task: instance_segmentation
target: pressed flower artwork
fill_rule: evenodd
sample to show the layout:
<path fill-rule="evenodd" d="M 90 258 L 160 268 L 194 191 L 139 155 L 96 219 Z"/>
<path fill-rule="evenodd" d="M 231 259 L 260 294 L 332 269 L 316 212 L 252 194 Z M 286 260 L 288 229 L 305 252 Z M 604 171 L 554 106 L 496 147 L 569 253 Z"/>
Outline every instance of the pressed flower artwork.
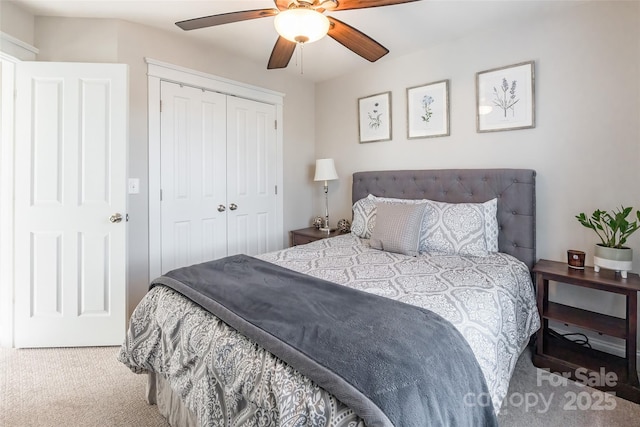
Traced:
<path fill-rule="evenodd" d="M 382 114 L 380 111 L 380 104 L 381 103 L 377 102 L 373 104 L 373 109 L 372 111 L 368 113 L 369 121 L 369 128 L 373 129 L 377 129 L 382 125 L 382 121 L 381 118 Z"/>
<path fill-rule="evenodd" d="M 431 103 L 432 105 L 434 101 L 433 97 L 429 95 L 425 95 L 422 99 L 422 106 L 424 111 L 424 115 L 421 116 L 421 118 L 425 124 L 429 124 L 432 114 L 433 116 L 433 112 L 431 108 Z"/>
<path fill-rule="evenodd" d="M 534 81 L 534 61 L 522 63 L 476 73 L 476 123 L 478 132 L 484 132 L 533 128 L 535 124 Z"/>
<path fill-rule="evenodd" d="M 383 93 L 361 98 L 358 101 L 359 125 L 359 143 L 369 142 L 382 141 L 391 139 L 391 92 Z"/>
<path fill-rule="evenodd" d="M 407 135 L 408 139 L 444 136 L 449 135 L 449 80 L 444 80 L 406 89 L 407 90 L 407 118 L 408 122 L 407 131 Z"/>

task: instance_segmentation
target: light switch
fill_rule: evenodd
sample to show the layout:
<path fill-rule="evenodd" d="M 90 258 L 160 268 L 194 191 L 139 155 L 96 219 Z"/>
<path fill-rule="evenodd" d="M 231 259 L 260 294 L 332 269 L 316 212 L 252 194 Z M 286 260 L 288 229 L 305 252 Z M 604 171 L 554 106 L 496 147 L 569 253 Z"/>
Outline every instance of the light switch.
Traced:
<path fill-rule="evenodd" d="M 139 194 L 140 190 L 140 183 L 138 178 L 129 178 L 128 183 L 128 193 L 131 194 Z"/>

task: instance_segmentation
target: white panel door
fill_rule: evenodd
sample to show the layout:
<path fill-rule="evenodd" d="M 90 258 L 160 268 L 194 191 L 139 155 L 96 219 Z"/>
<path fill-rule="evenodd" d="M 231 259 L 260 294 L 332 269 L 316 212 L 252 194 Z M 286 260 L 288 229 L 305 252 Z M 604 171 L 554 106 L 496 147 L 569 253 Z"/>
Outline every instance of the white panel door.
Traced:
<path fill-rule="evenodd" d="M 17 65 L 15 177 L 15 346 L 20 347 L 119 345 L 123 341 L 126 324 L 126 223 L 109 221 L 114 214 L 126 215 L 126 177 L 128 94 L 126 64 L 99 64 L 24 62 Z"/>
<path fill-rule="evenodd" d="M 275 107 L 272 105 L 236 97 L 229 97 L 227 116 L 227 182 L 228 224 L 228 255 L 241 253 L 253 255 L 275 250 L 281 237 L 278 232 L 277 221 L 277 198 L 276 193 L 277 165 L 277 153 L 275 119 Z"/>
<path fill-rule="evenodd" d="M 161 191 L 162 257 L 161 266 L 163 274 L 173 269 L 226 256 L 227 251 L 226 204 L 226 95 L 167 82 L 161 82 Z"/>

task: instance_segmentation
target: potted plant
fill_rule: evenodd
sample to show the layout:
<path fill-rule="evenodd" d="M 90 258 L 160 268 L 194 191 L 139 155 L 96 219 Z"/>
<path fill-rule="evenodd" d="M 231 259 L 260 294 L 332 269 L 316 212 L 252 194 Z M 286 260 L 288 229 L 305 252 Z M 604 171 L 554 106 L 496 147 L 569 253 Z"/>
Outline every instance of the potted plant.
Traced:
<path fill-rule="evenodd" d="M 640 228 L 640 211 L 636 211 L 636 219 L 631 222 L 627 219 L 633 210 L 633 207 L 625 207 L 621 206 L 618 210 L 613 210 L 609 212 L 601 210 L 594 211 L 589 219 L 583 212 L 576 216 L 577 220 L 584 226 L 593 230 L 602 241 L 595 246 L 594 261 L 594 270 L 599 273 L 600 267 L 620 271 L 623 278 L 627 278 L 627 271 L 632 270 L 632 249 L 628 247 L 624 246 L 628 237 Z"/>

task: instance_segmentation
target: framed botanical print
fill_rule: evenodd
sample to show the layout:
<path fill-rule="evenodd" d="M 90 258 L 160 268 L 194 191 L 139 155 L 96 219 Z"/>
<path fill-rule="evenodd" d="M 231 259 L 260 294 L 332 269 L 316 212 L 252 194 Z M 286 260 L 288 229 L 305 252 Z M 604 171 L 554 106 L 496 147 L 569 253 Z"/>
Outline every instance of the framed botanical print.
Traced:
<path fill-rule="evenodd" d="M 534 76 L 534 61 L 529 61 L 476 73 L 476 118 L 477 132 L 488 132 L 531 128 L 535 127 Z"/>
<path fill-rule="evenodd" d="M 449 117 L 449 79 L 431 83 L 420 86 L 412 87 L 407 89 L 407 135 L 408 139 L 446 136 L 450 135 Z"/>
<path fill-rule="evenodd" d="M 358 99 L 359 133 L 359 142 L 362 143 L 391 140 L 391 92 L 386 92 L 361 98 Z"/>

